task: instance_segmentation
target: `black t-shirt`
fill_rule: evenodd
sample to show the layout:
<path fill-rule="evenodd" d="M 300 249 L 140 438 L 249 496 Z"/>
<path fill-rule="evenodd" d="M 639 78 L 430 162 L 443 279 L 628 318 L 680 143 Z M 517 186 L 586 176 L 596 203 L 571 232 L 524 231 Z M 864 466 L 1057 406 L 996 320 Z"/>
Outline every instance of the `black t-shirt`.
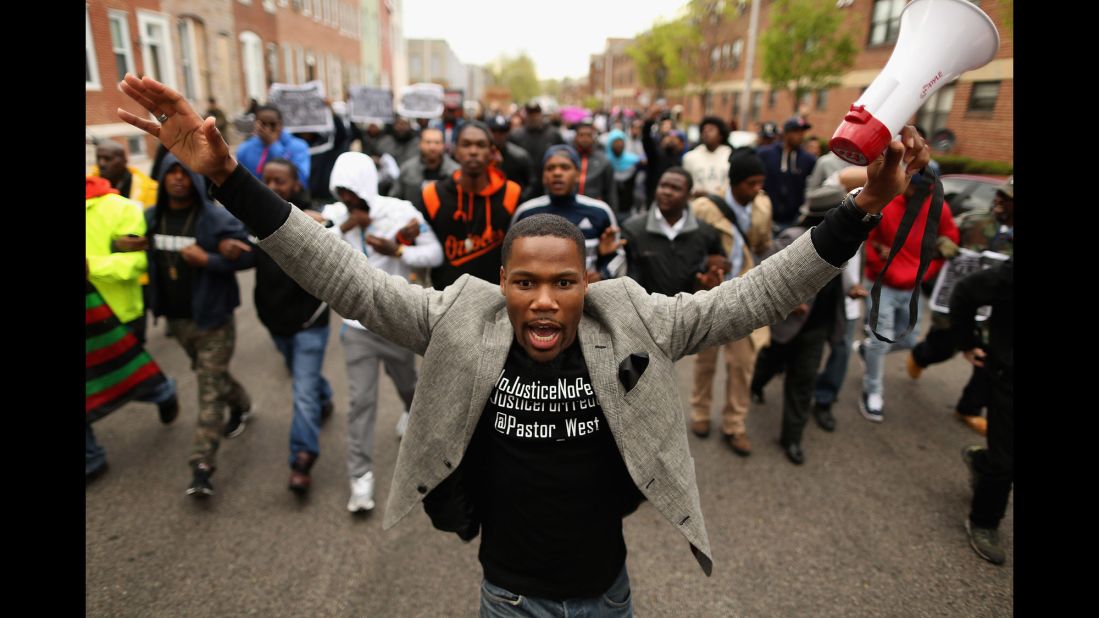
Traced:
<path fill-rule="evenodd" d="M 534 597 L 556 599 L 597 597 L 609 588 L 625 563 L 626 549 L 622 532 L 622 516 L 634 509 L 643 498 L 629 476 L 599 404 L 578 341 L 574 343 L 552 362 L 535 364 L 521 347 L 514 343 L 476 429 L 467 457 L 473 456 L 474 498 L 483 529 L 479 556 L 486 580 L 516 593 Z"/>
<path fill-rule="evenodd" d="M 157 271 L 157 285 L 159 289 L 160 308 L 168 319 L 192 319 L 192 288 L 194 271 L 181 256 L 179 252 L 184 247 L 195 243 L 194 233 L 197 217 L 196 206 L 188 209 L 165 209 L 157 223 L 154 239 L 154 260 Z M 188 217 L 192 220 L 188 226 Z"/>

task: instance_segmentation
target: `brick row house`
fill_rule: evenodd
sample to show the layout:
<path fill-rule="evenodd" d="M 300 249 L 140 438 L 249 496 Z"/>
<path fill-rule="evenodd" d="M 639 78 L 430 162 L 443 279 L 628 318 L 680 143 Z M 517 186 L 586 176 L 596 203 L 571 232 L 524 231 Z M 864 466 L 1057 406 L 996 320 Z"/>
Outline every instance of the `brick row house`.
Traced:
<path fill-rule="evenodd" d="M 995 0 L 974 1 L 995 22 L 1002 43 L 993 61 L 980 69 L 966 73 L 931 96 L 912 119 L 931 133 L 948 128 L 957 138 L 951 153 L 982 160 L 1013 163 L 1013 33 L 1003 5 Z M 839 86 L 807 94 L 796 106 L 790 91 L 774 90 L 760 78 L 762 59 L 757 47 L 748 103 L 746 130 L 755 130 L 764 121 L 782 122 L 800 110 L 815 127 L 809 132 L 827 140 L 852 104 L 884 67 L 893 51 L 899 28 L 899 16 L 907 0 L 838 0 L 834 10 L 843 12 L 845 25 L 852 30 L 859 49 L 853 68 L 838 78 Z M 701 51 L 711 58 L 706 109 L 699 84 L 688 84 L 685 88 L 665 94 L 670 106 L 681 106 L 684 121 L 695 124 L 707 113 L 730 119 L 741 119 L 751 0 L 737 0 L 731 17 L 706 26 L 703 39 L 710 43 Z M 640 107 L 649 101 L 653 92 L 642 85 L 632 58 L 626 53 L 631 39 L 610 39 L 603 53 L 592 55 L 589 70 L 589 91 L 606 106 Z M 768 26 L 773 0 L 760 0 L 758 31 L 761 36 Z M 610 66 L 611 80 L 607 81 L 606 68 Z"/>
<path fill-rule="evenodd" d="M 134 165 L 146 165 L 154 151 L 156 141 L 117 119 L 115 109 L 120 106 L 136 114 L 144 112 L 115 88 L 126 72 L 149 75 L 180 91 L 200 114 L 207 108 L 207 99 L 213 97 L 230 118 L 246 109 L 253 98 L 262 103 L 272 82 L 299 84 L 320 79 L 332 100 L 343 100 L 352 85 L 402 86 L 407 72 L 400 22 L 401 0 L 89 0 L 86 4 L 86 157 L 89 165 L 94 163 L 93 139 L 114 139 L 125 146 Z M 231 143 L 240 140 L 230 129 Z"/>

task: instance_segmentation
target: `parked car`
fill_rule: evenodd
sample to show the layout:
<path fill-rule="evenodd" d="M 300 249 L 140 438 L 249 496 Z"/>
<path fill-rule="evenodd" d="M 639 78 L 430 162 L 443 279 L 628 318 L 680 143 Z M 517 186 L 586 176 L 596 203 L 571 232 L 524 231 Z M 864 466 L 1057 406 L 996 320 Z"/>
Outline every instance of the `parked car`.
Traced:
<path fill-rule="evenodd" d="M 949 204 L 952 214 L 956 216 L 973 210 L 990 209 L 997 189 L 1007 179 L 1003 176 L 957 174 L 947 174 L 942 177 L 944 192 L 944 200 Z"/>

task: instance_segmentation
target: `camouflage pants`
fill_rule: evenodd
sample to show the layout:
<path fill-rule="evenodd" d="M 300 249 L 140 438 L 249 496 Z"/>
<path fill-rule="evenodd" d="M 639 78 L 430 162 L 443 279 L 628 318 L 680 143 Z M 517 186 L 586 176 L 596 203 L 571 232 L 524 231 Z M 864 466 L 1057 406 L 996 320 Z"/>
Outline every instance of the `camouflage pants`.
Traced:
<path fill-rule="evenodd" d="M 250 397 L 243 387 L 230 375 L 228 368 L 235 345 L 235 320 L 231 317 L 219 328 L 204 331 L 198 329 L 196 323 L 189 319 L 174 319 L 169 321 L 169 326 L 175 337 L 189 357 L 197 377 L 199 406 L 198 423 L 189 460 L 191 464 L 203 463 L 216 467 L 216 453 L 226 422 L 226 407 L 235 407 L 247 410 L 251 407 Z"/>

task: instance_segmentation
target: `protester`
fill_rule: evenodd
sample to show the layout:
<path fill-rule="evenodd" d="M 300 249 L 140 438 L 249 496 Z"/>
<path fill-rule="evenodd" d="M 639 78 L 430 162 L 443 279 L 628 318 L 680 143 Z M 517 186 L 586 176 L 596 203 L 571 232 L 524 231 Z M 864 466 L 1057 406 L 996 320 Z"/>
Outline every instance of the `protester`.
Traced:
<path fill-rule="evenodd" d="M 752 380 L 752 390 L 761 391 L 775 374 L 784 371 L 782 428 L 779 442 L 788 460 L 797 465 L 803 465 L 805 458 L 801 445 L 805 426 L 808 421 L 816 373 L 821 361 L 826 340 L 837 341 L 843 337 L 845 317 L 843 299 L 846 293 L 842 274 L 837 274 L 815 295 L 796 307 L 785 319 L 771 327 L 771 344 L 759 354 Z M 845 193 L 841 187 L 829 186 L 817 189 L 809 195 L 807 213 L 797 225 L 787 228 L 775 238 L 771 251 L 777 252 L 808 232 L 811 227 L 822 223 L 827 212 L 843 199 Z"/>
<path fill-rule="evenodd" d="M 219 107 L 215 98 L 211 96 L 212 97 L 208 97 L 208 105 L 204 117 L 211 117 L 215 118 L 215 124 L 219 132 L 223 135 L 228 135 L 228 121 L 226 115 Z"/>
<path fill-rule="evenodd" d="M 497 154 L 497 167 L 504 172 L 506 178 L 517 183 L 521 189 L 521 201 L 525 201 L 534 197 L 533 193 L 535 173 L 533 163 L 529 155 L 523 148 L 509 140 L 509 123 L 503 116 L 495 116 L 488 123 L 491 130 Z"/>
<path fill-rule="evenodd" d="M 558 145 L 547 149 L 543 170 L 543 184 L 546 188 L 547 194 L 521 204 L 512 218 L 511 225 L 527 217 L 537 214 L 551 214 L 563 217 L 578 227 L 585 238 L 585 265 L 590 281 L 596 281 L 620 276 L 626 273 L 626 259 L 618 235 L 617 219 L 612 208 L 606 203 L 578 193 L 581 163 L 578 155 L 570 146 Z"/>
<path fill-rule="evenodd" d="M 319 428 L 324 419 L 331 415 L 334 407 L 332 387 L 321 373 L 329 334 L 329 306 L 306 292 L 278 266 L 278 264 L 261 249 L 256 251 L 256 274 L 254 299 L 257 315 L 270 334 L 276 348 L 282 355 L 292 378 L 293 403 L 290 435 L 289 476 L 288 489 L 304 495 L 311 487 L 310 471 L 319 454 Z M 275 194 L 305 211 L 310 203 L 302 197 L 303 190 L 293 163 L 286 159 L 276 158 L 265 162 L 262 180 Z"/>
<path fill-rule="evenodd" d="M 260 105 L 255 114 L 255 133 L 237 148 L 237 157 L 241 164 L 258 178 L 262 177 L 262 169 L 267 160 L 273 158 L 285 158 L 293 162 L 297 169 L 303 186 L 309 187 L 311 164 L 308 143 L 292 135 L 284 128 L 282 114 L 277 107 L 270 105 Z"/>
<path fill-rule="evenodd" d="M 525 105 L 524 109 L 526 116 L 524 126 L 512 131 L 508 139 L 528 152 L 532 163 L 543 161 L 546 150 L 551 146 L 566 143 L 556 128 L 545 126 L 541 105 L 536 102 L 530 102 Z M 539 174 L 533 174 L 530 192 L 531 197 L 543 195 L 544 191 Z"/>
<path fill-rule="evenodd" d="M 627 137 L 623 131 L 615 129 L 608 134 L 606 142 L 606 155 L 613 169 L 618 206 L 617 217 L 623 221 L 634 214 L 635 203 L 634 196 L 642 161 L 635 153 L 627 150 Z"/>
<path fill-rule="evenodd" d="M 128 365 L 144 353 L 142 349 L 145 339 L 145 313 L 140 279 L 147 269 L 145 218 L 141 204 L 125 198 L 105 178 L 88 176 L 86 182 L 86 277 L 91 287 L 86 292 L 96 303 L 85 308 L 91 312 L 86 327 L 90 347 L 86 377 L 89 388 L 86 403 L 86 479 L 91 480 L 106 469 L 105 451 L 96 441 L 90 423 L 130 400 L 156 403 L 161 423 L 170 424 L 177 417 L 179 409 L 174 380 L 167 379 L 156 369 Z M 128 333 L 134 341 L 125 341 Z M 93 307 L 105 307 L 95 312 Z"/>
<path fill-rule="evenodd" d="M 595 128 L 590 122 L 583 122 L 577 125 L 574 138 L 575 150 L 580 159 L 577 193 L 605 203 L 615 212 L 619 209 L 617 188 L 615 182 L 613 166 L 603 152 L 596 147 Z"/>
<path fill-rule="evenodd" d="M 968 468 L 973 495 L 966 527 L 971 546 L 979 556 L 999 566 L 1007 560 L 999 538 L 998 527 L 1005 513 L 1013 482 L 1013 448 L 1014 426 L 1013 399 L 1013 346 L 1014 324 L 1013 263 L 1010 258 L 1006 263 L 968 276 L 957 283 L 951 296 L 950 305 L 951 326 L 958 349 L 962 350 L 967 361 L 986 372 L 989 380 L 987 447 L 969 446 L 962 450 L 962 457 Z M 975 319 L 978 307 L 991 305 L 988 346 L 984 347 L 976 327 Z"/>
<path fill-rule="evenodd" d="M 726 279 L 742 276 L 755 266 L 771 245 L 771 206 L 769 198 L 763 193 L 764 171 L 762 162 L 752 152 L 745 152 L 725 163 L 728 167 L 725 194 L 697 198 L 691 204 L 691 212 L 701 221 L 710 225 L 720 234 L 723 252 L 731 258 L 731 267 L 726 274 Z M 757 355 L 769 340 L 769 329 L 764 327 L 752 332 L 750 336 L 723 345 L 727 374 L 725 404 L 722 411 L 722 436 L 727 445 L 739 456 L 749 456 L 752 450 L 745 423 L 750 403 L 749 392 Z M 694 382 L 691 397 L 691 430 L 697 436 L 704 438 L 710 434 L 710 425 L 713 381 L 719 347 L 701 350 L 696 357 L 694 368 Z"/>
<path fill-rule="evenodd" d="M 692 178 L 683 168 L 673 167 L 665 171 L 658 187 L 654 208 L 646 215 L 635 215 L 623 225 L 629 276 L 634 279 L 650 294 L 657 293 L 673 297 L 680 292 L 692 292 L 702 289 L 709 289 L 724 280 L 724 274 L 731 271 L 717 231 L 709 225 L 698 220 L 687 206 L 692 187 Z"/>
<path fill-rule="evenodd" d="M 831 211 L 820 225 L 746 275 L 699 294 L 649 295 L 626 276 L 588 286 L 584 271 L 584 239 L 577 228 L 559 217 L 542 214 L 517 223 L 505 240 L 497 282 L 485 284 L 470 275 L 443 292 L 415 286 L 370 267 L 368 258 L 335 238 L 240 169 L 210 120 L 203 122 L 178 93 L 148 77 L 127 76 L 121 90 L 163 122 L 155 123 L 120 109 L 119 117 L 173 145 L 176 154 L 218 183 L 218 200 L 249 224 L 263 248 L 309 292 L 383 336 L 424 355 L 421 384 L 394 473 L 384 526 L 390 528 L 422 502 L 434 525 L 470 541 L 484 530 L 479 556 L 484 572 L 482 612 L 513 610 L 520 603 L 542 607 L 559 598 L 576 613 L 613 603 L 615 615 L 632 615 L 622 519 L 646 499 L 686 539 L 706 575 L 713 565 L 674 380 L 674 362 L 683 356 L 748 335 L 755 328 L 782 318 L 836 275 L 872 226 L 863 220 L 878 213 L 907 183 L 906 174 L 922 167 L 929 156 L 926 145 L 909 126 L 871 168 L 866 190 Z M 459 134 L 459 162 L 466 168 L 463 150 L 490 151 L 488 131 L 469 126 Z M 685 172 L 673 171 L 667 188 L 684 211 L 690 186 Z M 719 283 L 721 271 L 711 267 L 703 279 Z"/>
<path fill-rule="evenodd" d="M 519 201 L 521 191 L 518 184 L 507 179 L 492 163 L 495 157 L 495 146 L 489 128 L 478 121 L 465 123 L 459 132 L 454 153 L 460 169 L 449 177 L 425 184 L 422 194 L 423 210 L 427 221 L 443 246 L 445 262 L 431 271 L 432 285 L 440 291 L 467 273 L 492 283 L 498 280 L 502 242 Z"/>
<path fill-rule="evenodd" d="M 794 224 L 799 215 L 799 210 L 805 199 L 806 180 L 812 172 L 817 158 L 802 149 L 805 133 L 812 126 L 799 117 L 795 117 L 786 121 L 783 128 L 782 141 L 759 148 L 757 152 L 767 169 L 765 189 L 772 200 L 774 224 L 781 230 Z"/>
<path fill-rule="evenodd" d="M 780 134 L 776 123 L 768 121 L 761 124 L 756 145 L 758 149 L 775 143 L 778 139 Z"/>
<path fill-rule="evenodd" d="M 105 178 L 109 183 L 111 188 L 115 189 L 119 194 L 141 204 L 147 208 L 155 205 L 157 196 L 157 182 L 146 175 L 137 168 L 128 165 L 128 160 L 125 148 L 113 140 L 104 140 L 97 143 L 96 148 L 96 158 L 97 164 L 89 171 L 88 176 Z"/>
<path fill-rule="evenodd" d="M 713 116 L 703 117 L 700 126 L 701 144 L 683 156 L 683 166 L 691 175 L 694 182 L 694 193 L 692 197 L 700 197 L 707 194 L 724 196 L 729 189 L 729 166 L 732 149 L 727 143 L 729 132 L 725 124 L 720 118 Z"/>
<path fill-rule="evenodd" d="M 861 284 L 861 275 L 863 271 L 862 247 L 849 262 L 842 272 L 843 287 L 846 292 L 844 300 L 844 313 L 845 323 L 842 342 L 836 335 L 827 340 L 829 352 L 823 368 L 817 376 L 813 397 L 813 414 L 819 426 L 824 430 L 830 432 L 835 430 L 836 421 L 831 409 L 837 400 L 846 376 L 850 355 L 861 316 L 861 308 L 869 293 Z M 866 184 L 866 167 L 846 166 L 828 177 L 821 185 L 840 187 L 846 192 Z M 813 195 L 819 186 L 807 190 L 807 195 Z M 821 168 L 821 160 L 813 171 Z"/>
<path fill-rule="evenodd" d="M 812 172 L 809 176 L 806 182 L 806 191 L 815 189 L 823 185 L 825 181 L 841 170 L 852 167 L 852 164 L 838 157 L 835 153 L 830 152 L 825 154 L 817 160 Z"/>
<path fill-rule="evenodd" d="M 333 165 L 337 157 L 344 152 L 349 151 L 352 141 L 351 124 L 346 114 L 346 104 L 338 101 L 334 103 L 327 103 L 333 114 L 333 131 L 326 133 L 304 133 L 296 135 L 305 141 L 310 149 L 310 167 L 309 184 L 301 187 L 308 192 L 308 201 L 301 204 L 303 208 L 311 204 L 315 206 L 329 203 L 335 199 L 329 192 L 328 183 Z"/>
<path fill-rule="evenodd" d="M 880 292 L 880 306 L 876 328 L 878 333 L 895 343 L 886 343 L 871 335 L 861 344 L 859 352 L 866 366 L 859 408 L 864 417 L 873 422 L 883 421 L 884 373 L 885 355 L 890 352 L 912 349 L 919 340 L 916 326 L 899 338 L 910 321 L 910 300 L 913 290 L 919 283 L 916 279 L 920 258 L 921 245 L 932 199 L 930 177 L 917 173 L 912 179 L 904 194 L 896 197 L 883 209 L 881 223 L 870 233 L 865 245 L 866 266 L 864 288 L 870 289 L 881 274 L 894 242 L 896 234 L 906 210 L 913 201 L 921 205 L 903 246 L 882 278 Z M 945 236 L 956 244 L 959 238 L 957 228 L 952 218 L 949 205 L 943 202 L 937 236 Z M 937 256 L 930 263 L 923 280 L 933 280 L 941 268 L 943 259 Z M 874 299 L 867 297 L 866 313 L 868 326 Z M 922 303 L 918 303 L 915 324 L 919 325 L 919 313 Z"/>
<path fill-rule="evenodd" d="M 399 167 L 398 180 L 390 187 L 389 196 L 412 202 L 419 209 L 422 205 L 422 190 L 426 183 L 449 177 L 460 167 L 445 152 L 442 133 L 439 129 L 429 128 L 422 131 L 418 140 L 420 156 L 406 161 Z"/>
<path fill-rule="evenodd" d="M 394 121 L 391 133 L 381 134 L 377 137 L 377 149 L 382 152 L 390 154 L 399 166 L 409 160 L 414 159 L 420 154 L 419 139 L 413 130 L 408 119 L 398 116 Z"/>
<path fill-rule="evenodd" d="M 233 311 L 240 303 L 235 271 L 255 266 L 255 256 L 243 225 L 226 210 L 207 201 L 205 179 L 184 165 L 170 152 L 162 163 L 156 207 L 146 211 L 147 229 L 153 234 L 148 258 L 153 316 L 167 318 L 170 331 L 191 360 L 198 382 L 199 416 L 189 463 L 194 474 L 187 494 L 200 497 L 214 494 L 210 478 L 216 469 L 216 455 L 222 435 L 233 438 L 243 431 L 252 409 L 251 397 L 227 370 L 235 343 L 235 327 Z M 226 407 L 229 411 L 229 421 L 225 421 Z"/>
<path fill-rule="evenodd" d="M 668 113 L 658 105 L 652 105 L 649 110 L 642 128 L 641 136 L 646 155 L 646 208 L 652 203 L 656 196 L 658 182 L 662 180 L 664 172 L 669 168 L 680 166 L 685 146 L 685 140 L 681 139 L 680 134 L 674 131 L 674 125 L 670 118 L 664 117 Z M 661 132 L 654 136 L 653 128 L 659 117 L 661 121 Z"/>
<path fill-rule="evenodd" d="M 1009 177 L 996 191 L 991 210 L 977 210 L 961 214 L 957 220 L 960 247 L 977 252 L 990 251 L 1008 256 L 1013 256 L 1013 177 Z M 952 357 L 956 351 L 950 328 L 950 315 L 935 311 L 932 315 L 931 327 L 925 339 L 913 348 L 907 360 L 907 370 L 912 379 L 918 379 L 926 368 L 933 364 L 942 362 Z M 975 365 L 955 409 L 955 418 L 980 435 L 987 435 L 987 420 L 981 416 L 981 410 L 989 404 L 991 383 L 987 371 Z M 939 250 L 953 255 L 956 251 L 948 245 Z"/>
<path fill-rule="evenodd" d="M 814 135 L 807 138 L 803 145 L 803 149 L 809 154 L 819 159 L 824 151 L 825 150 L 822 144 L 822 140 L 818 137 Z"/>
<path fill-rule="evenodd" d="M 410 280 L 416 268 L 434 267 L 442 264 L 442 250 L 437 239 L 414 206 L 409 201 L 379 196 L 377 184 L 377 171 L 371 158 L 361 153 L 346 153 L 337 160 L 331 179 L 331 191 L 340 196 L 340 202 L 328 205 L 316 220 L 332 222 L 331 230 L 357 251 L 367 256 L 372 266 L 382 272 Z M 347 377 L 350 393 L 348 463 L 351 495 L 347 507 L 352 513 L 374 509 L 374 437 L 378 399 L 378 365 L 382 360 L 404 407 L 397 428 L 397 435 L 403 437 L 417 383 L 414 352 L 374 333 L 357 320 L 346 317 L 340 332 L 347 368 Z M 428 130 L 440 136 L 439 130 Z"/>
<path fill-rule="evenodd" d="M 460 105 L 448 101 L 444 103 L 444 109 L 442 117 L 431 124 L 442 131 L 444 135 L 444 142 L 448 153 L 453 153 L 458 134 L 464 124 L 462 116 L 463 111 Z"/>

